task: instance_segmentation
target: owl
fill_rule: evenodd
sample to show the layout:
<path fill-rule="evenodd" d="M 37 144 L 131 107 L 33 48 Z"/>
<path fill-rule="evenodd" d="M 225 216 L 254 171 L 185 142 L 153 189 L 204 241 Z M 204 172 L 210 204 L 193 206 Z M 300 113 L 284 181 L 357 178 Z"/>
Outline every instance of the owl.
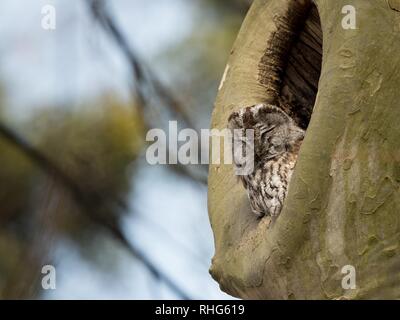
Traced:
<path fill-rule="evenodd" d="M 244 153 L 244 150 L 252 150 L 254 159 L 254 169 L 247 174 L 239 177 L 247 191 L 252 211 L 259 217 L 268 216 L 276 220 L 282 209 L 283 203 L 287 194 L 289 184 L 296 162 L 300 147 L 305 135 L 305 131 L 296 125 L 293 119 L 279 108 L 273 105 L 265 104 L 259 104 L 257 105 L 243 108 L 238 111 L 231 114 L 228 120 L 228 127 L 233 133 L 234 139 L 239 139 L 239 142 L 234 142 L 243 147 L 239 151 Z M 246 129 L 253 129 L 254 135 L 254 141 L 250 140 L 237 137 L 238 131 L 243 136 Z M 241 165 L 237 157 L 238 150 L 233 150 L 233 161 L 237 170 Z M 251 148 L 245 149 L 249 144 L 251 144 Z"/>

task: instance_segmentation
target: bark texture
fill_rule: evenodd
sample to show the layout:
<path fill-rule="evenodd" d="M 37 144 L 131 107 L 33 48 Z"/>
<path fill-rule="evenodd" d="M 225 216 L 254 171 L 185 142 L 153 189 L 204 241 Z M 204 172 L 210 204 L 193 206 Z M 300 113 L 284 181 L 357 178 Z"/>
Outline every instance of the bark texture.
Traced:
<path fill-rule="evenodd" d="M 316 98 L 311 118 L 285 203 L 283 211 L 275 224 L 271 227 L 266 220 L 258 220 L 251 212 L 245 191 L 234 175 L 232 165 L 211 165 L 209 177 L 209 215 L 215 238 L 215 254 L 210 272 L 225 292 L 242 298 L 279 299 L 367 299 L 400 298 L 400 198 L 399 194 L 400 172 L 400 53 L 400 7 L 396 1 L 376 0 L 354 0 L 350 3 L 356 8 L 357 30 L 342 29 L 342 8 L 349 2 L 341 0 L 315 0 L 321 21 L 323 40 L 322 67 L 316 97 L 311 96 L 299 104 L 305 106 Z M 295 25 L 309 13 L 309 1 L 281 0 L 256 0 L 246 18 L 233 48 L 220 88 L 212 118 L 212 128 L 226 129 L 228 115 L 241 107 L 261 102 L 276 102 L 289 93 L 283 90 L 289 63 L 281 58 L 295 46 L 284 43 L 282 52 L 275 56 L 270 45 L 279 30 L 292 22 L 279 23 L 294 7 L 301 17 L 293 20 Z M 347 265 L 355 266 L 356 273 L 356 290 L 342 289 L 342 268 Z M 309 73 L 304 82 L 316 77 L 314 71 L 304 62 L 301 69 Z M 294 98 L 303 99 L 306 95 L 293 91 Z M 289 108 L 295 108 L 295 104 L 289 104 Z"/>

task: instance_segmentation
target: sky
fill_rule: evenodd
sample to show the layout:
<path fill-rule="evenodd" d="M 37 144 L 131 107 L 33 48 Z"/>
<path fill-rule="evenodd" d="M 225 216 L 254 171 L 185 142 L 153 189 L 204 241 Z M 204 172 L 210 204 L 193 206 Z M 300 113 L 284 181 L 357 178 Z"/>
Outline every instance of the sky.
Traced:
<path fill-rule="evenodd" d="M 8 94 L 7 103 L 12 106 L 13 115 L 21 116 L 42 107 L 63 104 L 78 104 L 106 90 L 116 92 L 128 98 L 129 71 L 121 54 L 94 21 L 90 19 L 84 0 L 29 0 L 1 0 L 0 5 L 2 16 L 0 23 L 0 37 L 1 41 L 0 54 L 0 69 Z M 188 1 L 180 0 L 159 0 L 155 1 L 137 0 L 109 0 L 108 3 L 120 26 L 139 55 L 145 58 L 145 62 L 152 65 L 158 54 L 182 40 L 193 28 L 191 16 L 194 14 L 195 6 Z M 43 6 L 52 4 L 56 10 L 56 30 L 44 30 L 41 23 L 44 16 L 41 11 Z"/>

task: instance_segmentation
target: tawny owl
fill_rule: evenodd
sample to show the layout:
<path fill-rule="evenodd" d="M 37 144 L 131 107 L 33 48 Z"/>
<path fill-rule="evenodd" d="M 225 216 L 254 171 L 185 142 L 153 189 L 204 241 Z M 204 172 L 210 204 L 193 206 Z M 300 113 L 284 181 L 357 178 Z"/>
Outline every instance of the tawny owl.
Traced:
<path fill-rule="evenodd" d="M 290 116 L 276 106 L 265 104 L 260 104 L 253 106 L 244 108 L 231 114 L 228 121 L 230 129 L 234 132 L 243 132 L 247 129 L 254 129 L 254 142 L 251 149 L 254 154 L 254 170 L 250 173 L 239 177 L 247 190 L 252 210 L 256 215 L 261 217 L 265 215 L 275 219 L 280 214 L 288 189 L 289 182 L 296 163 L 299 150 L 305 134 L 304 130 L 297 126 Z M 241 153 L 249 143 L 248 139 L 239 139 L 242 146 Z M 233 158 L 235 166 L 240 166 L 234 151 Z"/>

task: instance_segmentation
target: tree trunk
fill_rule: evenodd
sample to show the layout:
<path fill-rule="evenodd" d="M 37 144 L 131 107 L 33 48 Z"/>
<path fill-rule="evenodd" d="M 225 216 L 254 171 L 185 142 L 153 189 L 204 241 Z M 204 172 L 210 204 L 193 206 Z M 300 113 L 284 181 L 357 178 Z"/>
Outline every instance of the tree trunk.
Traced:
<path fill-rule="evenodd" d="M 315 0 L 316 7 L 308 0 L 256 0 L 249 11 L 234 46 L 221 84 L 212 118 L 212 128 L 226 129 L 228 114 L 241 107 L 263 102 L 275 103 L 288 110 L 307 131 L 280 218 L 271 227 L 265 219 L 258 220 L 251 211 L 245 190 L 235 177 L 232 165 L 211 165 L 209 177 L 209 215 L 215 238 L 215 254 L 210 272 L 223 290 L 232 295 L 243 298 L 280 299 L 365 299 L 400 298 L 400 221 L 399 216 L 400 144 L 400 88 L 400 2 L 396 0 L 352 0 L 351 4 L 356 10 L 356 29 L 344 29 L 342 25 L 342 9 L 349 1 Z M 356 289 L 347 289 L 342 284 L 345 265 L 354 266 Z M 316 24 L 315 13 L 319 16 L 323 39 L 322 47 Z M 317 57 L 322 54 L 322 68 Z"/>

